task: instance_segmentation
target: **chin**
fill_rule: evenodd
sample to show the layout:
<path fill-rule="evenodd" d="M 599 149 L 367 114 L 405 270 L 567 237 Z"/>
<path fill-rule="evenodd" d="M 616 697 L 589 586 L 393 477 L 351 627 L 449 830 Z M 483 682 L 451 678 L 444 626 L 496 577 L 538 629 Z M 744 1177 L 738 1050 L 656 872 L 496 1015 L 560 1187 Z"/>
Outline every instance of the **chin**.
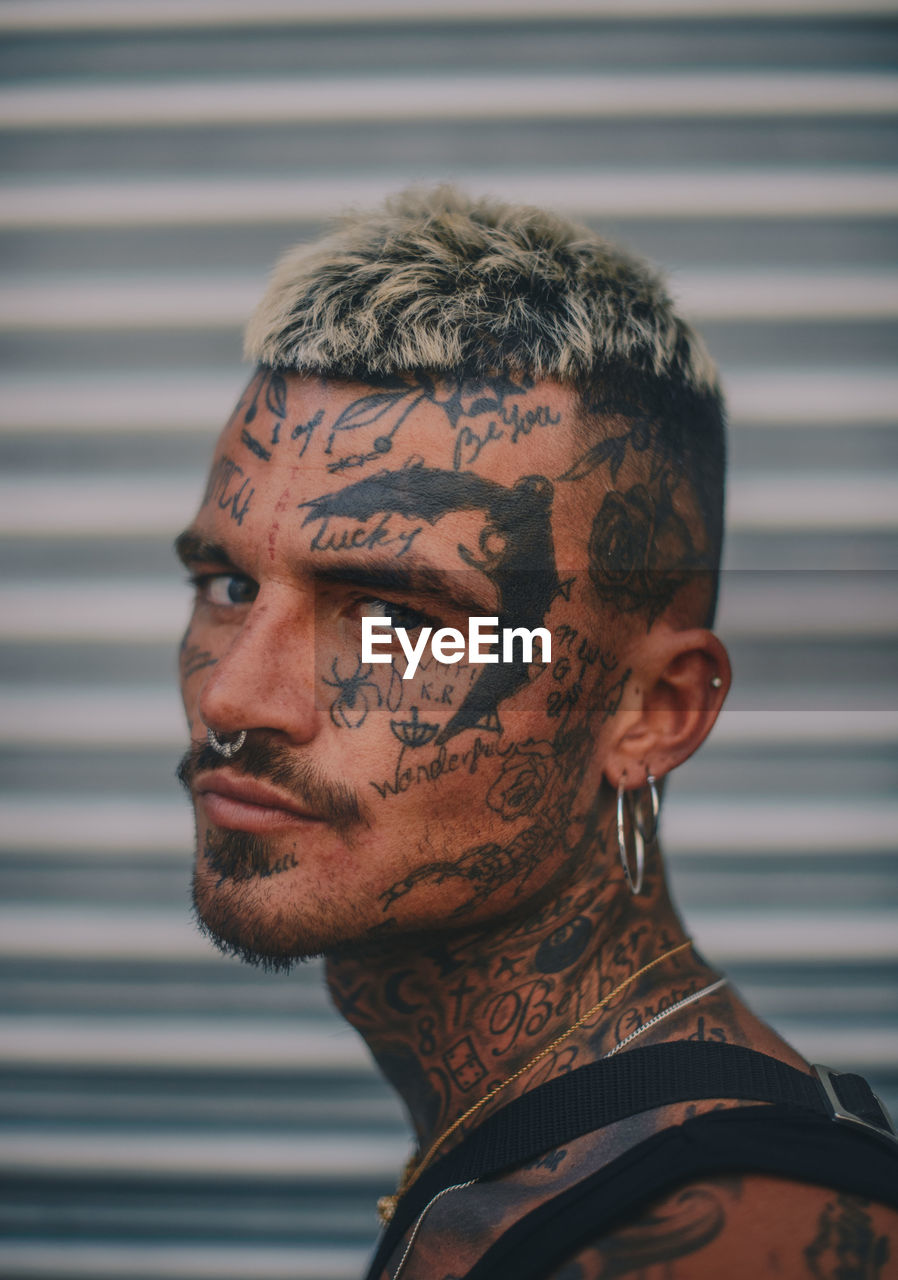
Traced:
<path fill-rule="evenodd" d="M 199 931 L 222 954 L 269 971 L 288 971 L 301 962 L 313 958 L 320 953 L 308 942 L 301 947 L 297 938 L 288 943 L 261 922 L 247 920 L 244 913 L 235 911 L 218 900 L 216 896 L 209 897 L 195 883 L 193 896 L 194 916 Z"/>
<path fill-rule="evenodd" d="M 364 926 L 344 896 L 326 898 L 309 882 L 294 852 L 282 853 L 268 841 L 245 832 L 212 829 L 206 831 L 203 854 L 198 858 L 193 880 L 193 910 L 200 931 L 223 953 L 267 969 L 283 970 L 356 940 L 364 934 Z"/>

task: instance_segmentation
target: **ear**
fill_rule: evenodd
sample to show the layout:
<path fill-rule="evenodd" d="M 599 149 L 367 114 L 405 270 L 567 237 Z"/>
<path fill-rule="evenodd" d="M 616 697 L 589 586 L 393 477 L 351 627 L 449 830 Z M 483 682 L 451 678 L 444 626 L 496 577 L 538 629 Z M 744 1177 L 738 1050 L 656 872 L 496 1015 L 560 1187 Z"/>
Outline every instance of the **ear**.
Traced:
<path fill-rule="evenodd" d="M 630 684 L 619 710 L 605 728 L 604 775 L 616 790 L 622 780 L 627 791 L 643 785 L 648 774 L 660 779 L 690 757 L 706 738 L 714 724 L 730 686 L 731 670 L 727 652 L 720 640 L 707 629 L 676 630 L 662 621 L 656 624 L 633 653 Z"/>

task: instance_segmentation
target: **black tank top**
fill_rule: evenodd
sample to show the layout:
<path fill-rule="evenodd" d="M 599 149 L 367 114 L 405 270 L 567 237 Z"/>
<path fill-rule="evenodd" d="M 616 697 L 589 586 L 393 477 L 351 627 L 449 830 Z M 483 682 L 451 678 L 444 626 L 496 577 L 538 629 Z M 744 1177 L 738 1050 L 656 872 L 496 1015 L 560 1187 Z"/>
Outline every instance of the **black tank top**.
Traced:
<path fill-rule="evenodd" d="M 671 1103 L 707 1099 L 745 1099 L 766 1104 L 708 1112 L 658 1132 L 571 1187 L 539 1205 L 509 1228 L 465 1275 L 464 1280 L 542 1280 L 575 1252 L 613 1229 L 621 1219 L 682 1184 L 702 1176 L 721 1173 L 756 1173 L 777 1175 L 868 1198 L 898 1208 L 898 1142 L 880 1102 L 862 1077 L 815 1068 L 811 1076 L 768 1056 L 741 1047 L 709 1043 L 677 1042 L 650 1046 L 596 1062 L 530 1091 L 493 1115 L 420 1178 L 401 1200 L 395 1218 L 381 1238 L 367 1280 L 376 1280 L 400 1239 L 436 1193 L 457 1183 L 500 1175 L 558 1146 L 621 1119 Z"/>

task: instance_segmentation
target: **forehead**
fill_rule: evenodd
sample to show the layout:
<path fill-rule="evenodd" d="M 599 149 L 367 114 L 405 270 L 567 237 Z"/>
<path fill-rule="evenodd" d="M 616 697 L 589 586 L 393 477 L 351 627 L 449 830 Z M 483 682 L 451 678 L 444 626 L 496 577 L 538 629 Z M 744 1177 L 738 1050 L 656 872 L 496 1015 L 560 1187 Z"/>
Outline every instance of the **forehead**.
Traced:
<path fill-rule="evenodd" d="M 484 380 L 435 379 L 413 375 L 378 386 L 258 370 L 245 389 L 221 437 L 219 447 L 263 461 L 333 476 L 337 484 L 377 470 L 400 468 L 419 458 L 431 466 L 458 472 L 472 470 L 506 484 L 534 470 L 565 468 L 577 415 L 575 393 L 555 382 L 501 376 Z"/>
<path fill-rule="evenodd" d="M 261 517 L 286 508 L 315 510 L 315 504 L 351 491 L 376 507 L 375 489 L 382 491 L 394 511 L 402 508 L 401 492 L 414 481 L 418 503 L 436 494 L 440 518 L 454 511 L 466 523 L 488 520 L 497 503 L 515 503 L 515 495 L 531 495 L 536 484 L 551 492 L 552 519 L 570 504 L 572 486 L 553 483 L 570 465 L 577 441 L 578 401 L 572 390 L 553 382 L 508 377 L 461 381 L 411 377 L 376 386 L 258 370 L 246 387 L 218 441 L 201 520 L 227 524 L 229 534 L 250 541 L 259 535 Z"/>

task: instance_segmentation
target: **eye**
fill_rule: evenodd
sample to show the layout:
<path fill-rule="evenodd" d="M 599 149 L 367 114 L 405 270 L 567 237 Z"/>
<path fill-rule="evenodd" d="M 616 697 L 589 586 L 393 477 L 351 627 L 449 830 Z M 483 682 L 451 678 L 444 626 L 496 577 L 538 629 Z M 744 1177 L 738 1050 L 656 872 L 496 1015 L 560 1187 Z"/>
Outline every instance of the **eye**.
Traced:
<path fill-rule="evenodd" d="M 360 601 L 360 612 L 367 616 L 389 617 L 394 627 L 400 627 L 409 632 L 426 625 L 440 625 L 431 617 L 404 604 L 371 597 Z"/>
<path fill-rule="evenodd" d="M 190 580 L 196 590 L 198 598 L 213 606 L 229 608 L 253 603 L 258 593 L 258 585 L 250 578 L 237 574 L 219 573 L 221 574 L 205 574 L 193 576 Z"/>

